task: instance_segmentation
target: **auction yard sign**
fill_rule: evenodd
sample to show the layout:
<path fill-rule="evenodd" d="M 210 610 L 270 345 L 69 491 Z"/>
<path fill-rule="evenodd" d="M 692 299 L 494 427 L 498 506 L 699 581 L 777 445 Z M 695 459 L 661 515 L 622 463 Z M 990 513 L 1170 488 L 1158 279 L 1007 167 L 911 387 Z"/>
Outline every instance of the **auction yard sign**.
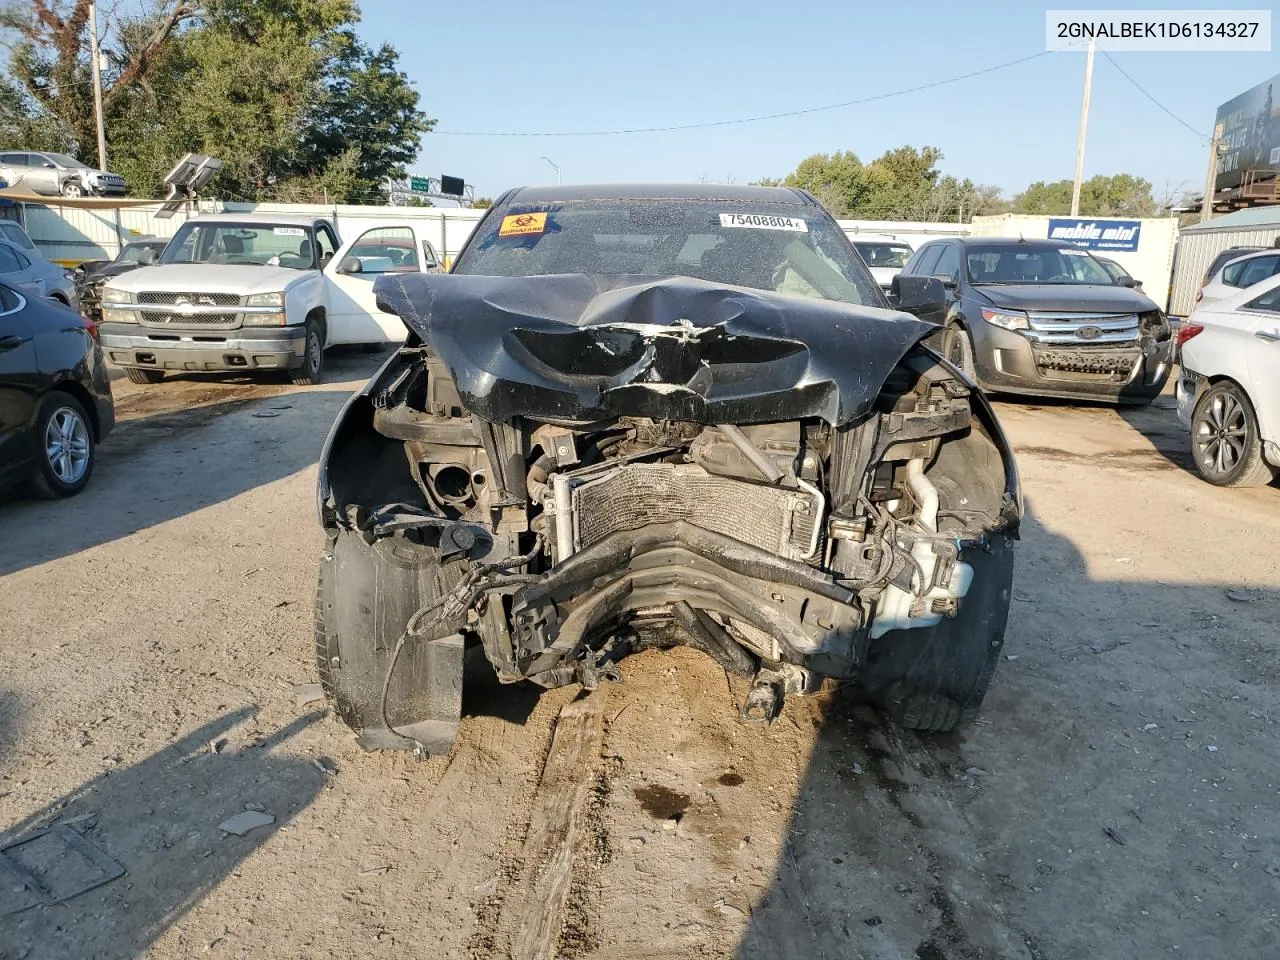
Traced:
<path fill-rule="evenodd" d="M 1280 94 L 1280 74 L 1225 102 L 1218 109 L 1215 122 L 1222 125 L 1222 141 L 1226 146 L 1218 161 L 1214 192 L 1239 186 L 1246 170 L 1280 170 L 1280 118 L 1274 117 L 1277 107 L 1276 96 Z"/>
<path fill-rule="evenodd" d="M 1048 227 L 1048 239 L 1066 241 L 1087 249 L 1103 251 L 1137 251 L 1141 227 L 1141 222 L 1136 220 L 1119 220 L 1088 218 L 1051 218 Z"/>

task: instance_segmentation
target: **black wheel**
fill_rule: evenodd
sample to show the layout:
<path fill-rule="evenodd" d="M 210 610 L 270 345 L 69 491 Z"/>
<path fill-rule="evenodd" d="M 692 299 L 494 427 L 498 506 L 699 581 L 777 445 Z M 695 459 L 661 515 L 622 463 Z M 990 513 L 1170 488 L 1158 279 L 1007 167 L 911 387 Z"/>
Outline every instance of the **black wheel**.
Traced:
<path fill-rule="evenodd" d="M 957 324 L 948 326 L 944 335 L 944 356 L 956 367 L 972 379 L 976 378 L 974 369 L 972 340 L 968 332 L 961 326 Z"/>
<path fill-rule="evenodd" d="M 130 367 L 126 368 L 126 375 L 130 382 L 137 384 L 153 384 L 161 382 L 164 378 L 164 372 L 160 370 Z"/>
<path fill-rule="evenodd" d="M 1245 392 L 1233 381 L 1220 381 L 1204 392 L 1193 411 L 1190 435 L 1193 459 L 1201 476 L 1210 483 L 1221 486 L 1254 486 L 1269 483 L 1277 472 L 1265 461 L 1255 413 Z"/>
<path fill-rule="evenodd" d="M 859 681 L 891 719 L 904 728 L 926 731 L 948 731 L 975 718 L 990 684 L 1002 648 L 1011 595 L 1014 544 L 1000 535 L 992 539 L 987 552 L 969 551 L 961 558 L 975 567 L 971 591 L 961 600 L 956 618 L 945 618 L 935 627 L 891 631 L 872 641 Z"/>
<path fill-rule="evenodd" d="M 321 684 L 339 716 L 356 731 L 365 749 L 410 747 L 415 739 L 431 753 L 446 753 L 456 734 L 461 710 L 463 644 L 456 636 L 435 642 L 409 641 L 398 654 L 387 693 L 387 716 L 396 732 L 389 731 L 382 719 L 382 689 L 399 640 L 409 620 L 419 608 L 457 585 L 459 565 L 440 567 L 436 550 L 398 538 L 383 538 L 370 545 L 356 534 L 341 532 L 332 535 L 319 569 L 315 615 L 316 662 Z"/>
<path fill-rule="evenodd" d="M 45 498 L 69 497 L 81 491 L 88 482 L 95 462 L 96 446 L 92 428 L 84 407 L 73 395 L 54 389 L 40 400 L 35 423 L 36 438 L 39 446 L 38 470 L 33 481 L 34 493 Z"/>
<path fill-rule="evenodd" d="M 307 386 L 320 383 L 323 375 L 324 349 L 324 329 L 322 324 L 314 320 L 308 320 L 305 326 L 306 345 L 302 364 L 290 371 L 290 379 L 293 384 Z"/>

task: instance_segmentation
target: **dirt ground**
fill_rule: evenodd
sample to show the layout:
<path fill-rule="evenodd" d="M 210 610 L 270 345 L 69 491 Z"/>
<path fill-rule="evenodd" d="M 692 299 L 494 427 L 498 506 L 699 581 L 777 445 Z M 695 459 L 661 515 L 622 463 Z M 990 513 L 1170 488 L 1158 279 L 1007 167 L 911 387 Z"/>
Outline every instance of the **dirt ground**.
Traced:
<path fill-rule="evenodd" d="M 1167 396 L 1143 411 L 1005 402 L 998 410 L 1017 447 L 1029 502 L 1005 655 L 980 720 L 954 736 L 918 736 L 888 727 L 848 689 L 792 701 L 772 728 L 747 727 L 736 718 L 741 685 L 694 651 L 649 652 L 624 663 L 625 683 L 603 687 L 604 741 L 594 765 L 556 955 L 567 958 L 906 958 L 915 960 L 1276 957 L 1280 895 L 1280 777 L 1275 764 L 1280 706 L 1280 489 L 1218 491 L 1187 472 L 1184 435 Z M 327 384 L 304 389 L 198 377 L 146 388 L 116 381 L 122 419 L 85 494 L 71 501 L 0 503 L 0 846 L 60 820 L 124 866 L 126 874 L 56 906 L 26 908 L 30 894 L 0 872 L 0 958 L 485 958 L 506 956 L 536 792 L 560 709 L 578 694 L 498 687 L 482 661 L 470 664 L 462 735 L 449 758 L 365 754 L 319 704 L 297 705 L 292 685 L 313 682 L 311 602 L 321 538 L 314 514 L 314 466 L 328 423 L 378 358 L 335 357 Z M 53 833 L 7 853 L 44 877 L 56 893 L 105 876 Z M 217 825 L 249 806 L 275 822 L 237 837 Z"/>

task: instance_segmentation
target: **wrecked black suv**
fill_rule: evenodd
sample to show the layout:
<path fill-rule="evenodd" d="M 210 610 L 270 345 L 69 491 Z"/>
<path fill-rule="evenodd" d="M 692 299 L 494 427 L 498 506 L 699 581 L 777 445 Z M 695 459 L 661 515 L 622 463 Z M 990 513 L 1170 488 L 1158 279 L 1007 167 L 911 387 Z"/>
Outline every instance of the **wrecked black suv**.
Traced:
<path fill-rule="evenodd" d="M 328 542 L 320 565 L 316 619 L 318 667 L 327 695 L 367 748 L 405 747 L 430 754 L 447 750 L 459 726 L 464 648 L 479 645 L 502 681 L 593 687 L 633 651 L 686 644 L 750 681 L 741 712 L 748 720 L 771 721 L 786 695 L 814 692 L 824 676 L 856 681 L 903 726 L 947 730 L 975 714 L 992 676 L 1006 624 L 1021 497 L 1011 450 L 981 390 L 920 342 L 937 327 L 892 309 L 837 225 L 809 194 L 777 187 L 646 187 L 520 188 L 503 196 L 481 220 L 450 275 L 387 275 L 375 287 L 380 308 L 399 315 L 410 330 L 407 342 L 342 410 L 320 461 L 319 507 Z M 930 315 L 945 301 L 936 278 L 912 278 L 895 285 L 897 307 Z"/>

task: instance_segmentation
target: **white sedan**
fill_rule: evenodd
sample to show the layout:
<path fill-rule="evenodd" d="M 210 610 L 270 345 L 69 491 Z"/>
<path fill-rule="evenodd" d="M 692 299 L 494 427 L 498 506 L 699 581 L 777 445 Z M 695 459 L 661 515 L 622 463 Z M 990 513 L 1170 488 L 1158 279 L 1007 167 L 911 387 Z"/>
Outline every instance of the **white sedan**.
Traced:
<path fill-rule="evenodd" d="M 1196 300 L 1196 310 L 1211 303 L 1235 297 L 1243 290 L 1250 288 L 1280 273 L 1280 250 L 1273 248 L 1243 255 L 1226 263 L 1208 279 L 1198 294 Z"/>
<path fill-rule="evenodd" d="M 1178 417 L 1190 428 L 1191 451 L 1198 471 L 1205 480 L 1222 487 L 1268 484 L 1280 471 L 1280 274 L 1223 299 L 1210 302 L 1195 311 L 1181 327 L 1177 335 L 1181 350 L 1181 373 L 1177 386 Z"/>

